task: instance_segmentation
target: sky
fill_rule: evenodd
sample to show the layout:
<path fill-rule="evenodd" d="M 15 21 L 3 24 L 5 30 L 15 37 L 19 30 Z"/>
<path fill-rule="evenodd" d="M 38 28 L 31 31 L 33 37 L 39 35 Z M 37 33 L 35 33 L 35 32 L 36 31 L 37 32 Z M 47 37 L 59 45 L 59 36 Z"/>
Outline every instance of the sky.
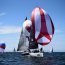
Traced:
<path fill-rule="evenodd" d="M 51 43 L 45 46 L 43 46 L 44 50 L 45 51 L 49 51 L 51 46 L 53 47 L 54 52 L 65 52 L 65 34 L 64 36 L 65 32 L 65 0 L 0 0 L 0 43 L 1 43 L 5 42 L 6 46 L 5 52 L 6 51 L 13 51 L 14 47 L 16 50 L 19 42 L 19 40 L 21 31 L 22 25 L 26 16 L 27 16 L 27 17 L 30 21 L 31 15 L 31 13 L 34 8 L 37 7 L 43 8 L 50 16 L 54 24 L 55 30 L 55 31 L 52 41 L 50 42 Z"/>

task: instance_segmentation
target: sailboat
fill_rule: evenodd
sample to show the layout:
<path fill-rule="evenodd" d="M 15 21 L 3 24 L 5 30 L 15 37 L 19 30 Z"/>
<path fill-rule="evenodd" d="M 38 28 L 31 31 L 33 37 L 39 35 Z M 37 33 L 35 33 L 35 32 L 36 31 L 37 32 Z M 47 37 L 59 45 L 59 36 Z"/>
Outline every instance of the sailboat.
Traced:
<path fill-rule="evenodd" d="M 16 52 L 15 47 L 13 51 L 14 52 Z"/>
<path fill-rule="evenodd" d="M 54 26 L 50 17 L 46 12 L 46 10 L 45 12 L 42 8 L 36 7 L 32 12 L 31 20 L 25 20 L 25 23 L 24 21 L 22 29 L 19 42 L 17 51 L 22 51 L 22 54 L 36 57 L 43 57 L 42 47 L 39 51 L 38 44 L 39 44 L 43 46 L 44 46 L 50 43 L 53 37 L 54 31 Z"/>
<path fill-rule="evenodd" d="M 49 53 L 53 53 L 53 47 L 51 46 Z"/>
<path fill-rule="evenodd" d="M 6 44 L 4 43 L 0 43 L 0 52 L 2 52 L 3 53 L 6 47 Z"/>

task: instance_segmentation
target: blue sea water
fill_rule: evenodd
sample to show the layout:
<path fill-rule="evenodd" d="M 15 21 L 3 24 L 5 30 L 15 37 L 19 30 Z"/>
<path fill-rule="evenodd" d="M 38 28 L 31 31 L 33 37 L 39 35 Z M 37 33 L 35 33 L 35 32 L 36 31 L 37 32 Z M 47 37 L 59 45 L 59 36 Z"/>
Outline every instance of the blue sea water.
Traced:
<path fill-rule="evenodd" d="M 64 52 L 60 52 L 48 53 L 44 53 L 44 57 L 43 58 L 35 57 L 22 56 L 20 52 L 8 52 L 4 53 L 0 53 L 0 65 L 65 65 L 65 53 Z"/>

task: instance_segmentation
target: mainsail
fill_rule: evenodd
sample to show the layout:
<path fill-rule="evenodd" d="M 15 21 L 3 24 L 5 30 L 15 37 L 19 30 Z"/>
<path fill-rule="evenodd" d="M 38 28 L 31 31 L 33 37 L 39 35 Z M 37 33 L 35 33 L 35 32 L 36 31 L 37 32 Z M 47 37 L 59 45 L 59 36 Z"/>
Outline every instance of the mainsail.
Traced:
<path fill-rule="evenodd" d="M 52 53 L 53 53 L 53 47 L 51 45 L 49 52 Z"/>
<path fill-rule="evenodd" d="M 32 11 L 31 21 L 32 23 L 32 30 L 34 34 L 35 38 L 35 40 L 38 44 L 42 45 L 46 45 L 51 42 L 54 32 L 54 26 L 52 21 L 50 17 L 46 12 L 47 11 L 45 11 L 41 8 L 38 7 L 36 8 Z"/>
<path fill-rule="evenodd" d="M 25 20 L 25 22 L 23 24 L 21 32 L 20 38 L 17 51 L 28 51 L 29 47 L 29 43 L 30 31 L 29 33 L 30 29 L 29 29 L 31 25 L 31 24 L 30 20 Z"/>
<path fill-rule="evenodd" d="M 18 47 L 17 51 L 26 51 L 27 50 L 26 45 L 26 39 L 23 33 L 23 28 L 22 28 L 20 37 Z"/>

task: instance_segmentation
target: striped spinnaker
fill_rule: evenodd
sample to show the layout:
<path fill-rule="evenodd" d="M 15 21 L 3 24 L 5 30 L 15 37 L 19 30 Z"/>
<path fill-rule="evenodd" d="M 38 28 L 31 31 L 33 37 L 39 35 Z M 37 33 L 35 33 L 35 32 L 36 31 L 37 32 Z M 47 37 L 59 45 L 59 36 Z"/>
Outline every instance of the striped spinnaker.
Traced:
<path fill-rule="evenodd" d="M 0 43 L 0 48 L 5 49 L 6 46 L 5 43 Z"/>
<path fill-rule="evenodd" d="M 46 45 L 51 42 L 54 32 L 54 26 L 52 21 L 50 17 L 46 12 L 46 11 L 41 8 L 38 7 L 36 8 L 32 11 L 31 21 L 32 23 L 32 30 L 35 36 L 35 40 L 38 44 L 45 45 Z"/>

